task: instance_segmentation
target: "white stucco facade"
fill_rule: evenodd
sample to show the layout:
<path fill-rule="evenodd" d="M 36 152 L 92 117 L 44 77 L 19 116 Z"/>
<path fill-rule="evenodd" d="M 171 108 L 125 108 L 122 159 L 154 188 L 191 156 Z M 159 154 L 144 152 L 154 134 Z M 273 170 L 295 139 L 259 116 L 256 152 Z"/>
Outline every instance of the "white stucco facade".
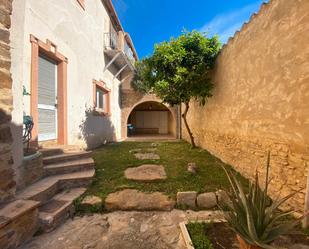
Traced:
<path fill-rule="evenodd" d="M 30 34 L 44 42 L 48 39 L 57 46 L 57 50 L 68 59 L 67 70 L 67 131 L 68 144 L 77 145 L 81 147 L 95 147 L 107 141 L 121 140 L 121 114 L 119 90 L 120 80 L 114 77 L 116 70 L 113 66 L 104 71 L 107 62 L 104 55 L 104 33 L 108 32 L 111 20 L 107 11 L 100 0 L 85 0 L 85 11 L 79 4 L 77 0 L 13 0 L 13 6 L 11 36 L 11 40 L 13 91 L 13 104 L 14 108 L 12 118 L 14 125 L 14 163 L 16 169 L 21 165 L 23 156 L 22 131 L 23 113 L 30 115 L 30 96 L 23 96 L 23 85 L 30 93 L 31 57 L 31 49 Z M 96 116 L 91 113 L 86 114 L 87 110 L 93 109 L 93 80 L 103 80 L 110 91 L 110 116 Z"/>

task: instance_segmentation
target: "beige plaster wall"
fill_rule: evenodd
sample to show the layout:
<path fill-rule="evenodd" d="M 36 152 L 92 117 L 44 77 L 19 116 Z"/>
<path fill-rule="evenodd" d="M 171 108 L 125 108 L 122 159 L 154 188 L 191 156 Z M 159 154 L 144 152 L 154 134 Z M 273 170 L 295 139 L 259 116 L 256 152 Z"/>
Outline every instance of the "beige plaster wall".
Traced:
<path fill-rule="evenodd" d="M 309 159 L 309 0 L 273 0 L 268 4 L 263 5 L 258 15 L 254 15 L 248 24 L 244 25 L 241 31 L 237 33 L 222 50 L 218 58 L 213 77 L 215 85 L 213 95 L 204 108 L 193 102 L 188 118 L 198 145 L 207 149 L 218 157 L 234 166 L 239 172 L 248 177 L 253 177 L 256 167 L 263 176 L 265 171 L 266 151 L 271 150 L 271 196 L 285 195 L 294 191 L 302 190 L 290 201 L 287 206 L 302 210 L 304 206 Z M 188 138 L 186 132 L 183 127 L 184 137 Z"/>

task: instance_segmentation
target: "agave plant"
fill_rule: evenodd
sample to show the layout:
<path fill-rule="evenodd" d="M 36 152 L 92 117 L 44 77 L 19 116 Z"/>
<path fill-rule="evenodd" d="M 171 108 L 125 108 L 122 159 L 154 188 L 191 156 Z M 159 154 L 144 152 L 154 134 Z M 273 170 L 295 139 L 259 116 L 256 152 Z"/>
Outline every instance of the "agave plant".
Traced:
<path fill-rule="evenodd" d="M 257 171 L 256 173 L 254 182 L 250 182 L 248 190 L 246 192 L 244 187 L 231 171 L 224 168 L 229 180 L 232 189 L 231 193 L 228 194 L 231 200 L 230 207 L 230 212 L 226 212 L 226 218 L 229 224 L 236 234 L 249 245 L 258 246 L 267 249 L 275 249 L 269 244 L 281 235 L 284 235 L 290 233 L 300 221 L 301 219 L 286 221 L 290 219 L 284 219 L 291 215 L 294 211 L 279 212 L 278 208 L 289 199 L 297 193 L 293 193 L 283 198 L 272 201 L 268 196 L 269 177 L 270 159 L 270 152 L 268 154 L 266 169 L 266 176 L 264 190 L 259 185 L 259 177 Z"/>

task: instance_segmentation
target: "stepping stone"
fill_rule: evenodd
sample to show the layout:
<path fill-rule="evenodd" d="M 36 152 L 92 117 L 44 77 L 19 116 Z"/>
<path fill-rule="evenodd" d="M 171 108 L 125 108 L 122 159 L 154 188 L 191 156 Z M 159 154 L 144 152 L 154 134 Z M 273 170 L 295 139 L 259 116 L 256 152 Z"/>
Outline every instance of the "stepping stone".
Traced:
<path fill-rule="evenodd" d="M 213 192 L 209 192 L 207 193 L 203 193 L 198 195 L 197 198 L 197 203 L 198 207 L 206 209 L 210 209 L 216 207 L 217 205 L 217 197 L 215 193 Z"/>
<path fill-rule="evenodd" d="M 161 157 L 157 154 L 152 152 L 148 153 L 136 153 L 134 154 L 137 159 L 142 160 L 159 160 L 160 158 Z"/>
<path fill-rule="evenodd" d="M 135 149 L 128 151 L 131 153 L 135 153 L 133 154 L 137 153 L 141 153 L 145 152 L 143 153 L 152 152 L 156 152 L 157 150 L 157 148 L 145 148 L 147 149 L 137 148 L 139 149 Z"/>
<path fill-rule="evenodd" d="M 193 191 L 189 191 L 185 192 L 178 192 L 177 195 L 177 204 L 179 207 L 186 208 L 196 208 L 196 204 L 197 192 Z"/>
<path fill-rule="evenodd" d="M 157 148 L 147 148 L 143 151 L 150 152 L 157 152 Z"/>
<path fill-rule="evenodd" d="M 80 208 L 87 211 L 88 210 L 101 210 L 102 206 L 102 200 L 101 198 L 97 196 L 89 195 L 90 196 L 86 196 L 82 201 L 80 205 Z"/>
<path fill-rule="evenodd" d="M 140 148 L 138 149 L 133 149 L 128 152 L 135 154 L 136 153 L 138 153 L 142 151 L 142 149 Z"/>
<path fill-rule="evenodd" d="M 167 196 L 162 193 L 158 192 L 152 193 L 144 193 L 134 189 L 127 189 L 114 193 L 108 195 L 105 201 L 105 207 L 108 211 L 117 210 L 124 210 L 131 211 L 129 210 L 146 211 L 156 210 L 165 211 L 169 211 L 173 209 L 175 205 L 175 201 L 174 201 Z"/>
<path fill-rule="evenodd" d="M 146 164 L 138 167 L 126 169 L 124 174 L 127 179 L 138 181 L 152 181 L 166 179 L 166 173 L 164 167 L 161 165 Z"/>

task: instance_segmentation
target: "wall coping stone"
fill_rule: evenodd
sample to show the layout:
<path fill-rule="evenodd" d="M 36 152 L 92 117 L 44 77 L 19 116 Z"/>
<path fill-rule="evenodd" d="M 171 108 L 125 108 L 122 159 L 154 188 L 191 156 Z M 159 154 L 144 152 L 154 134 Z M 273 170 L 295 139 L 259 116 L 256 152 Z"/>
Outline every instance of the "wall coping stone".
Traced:
<path fill-rule="evenodd" d="M 17 219 L 22 216 L 26 213 L 35 209 L 40 205 L 40 202 L 35 201 L 31 200 L 16 200 L 6 205 L 1 209 L 0 210 L 0 218 L 1 216 L 0 223 L 0 229 L 5 226 L 9 223 Z"/>

